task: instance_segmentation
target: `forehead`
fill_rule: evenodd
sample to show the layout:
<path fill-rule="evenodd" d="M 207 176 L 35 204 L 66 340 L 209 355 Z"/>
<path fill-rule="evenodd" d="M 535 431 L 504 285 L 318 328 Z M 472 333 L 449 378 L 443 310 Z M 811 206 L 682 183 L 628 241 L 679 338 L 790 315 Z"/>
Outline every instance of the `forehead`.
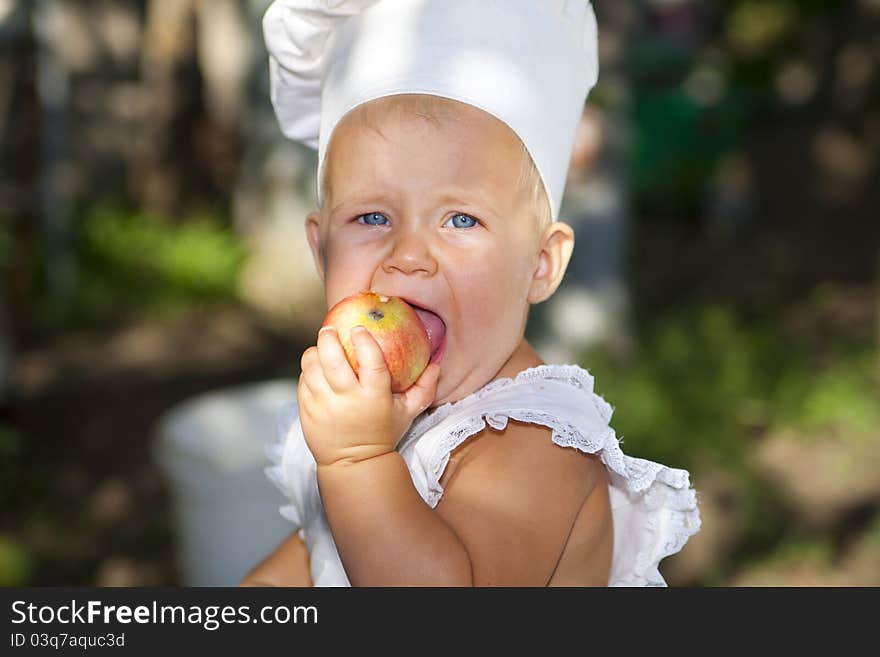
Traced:
<path fill-rule="evenodd" d="M 522 145 L 515 133 L 499 119 L 473 106 L 443 98 L 421 95 L 404 95 L 377 99 L 361 105 L 343 118 L 334 131 L 326 157 L 327 177 L 333 192 L 341 192 L 350 186 L 375 185 L 394 181 L 405 170 L 408 181 L 430 180 L 433 185 L 444 184 L 511 192 L 516 184 L 522 157 Z"/>

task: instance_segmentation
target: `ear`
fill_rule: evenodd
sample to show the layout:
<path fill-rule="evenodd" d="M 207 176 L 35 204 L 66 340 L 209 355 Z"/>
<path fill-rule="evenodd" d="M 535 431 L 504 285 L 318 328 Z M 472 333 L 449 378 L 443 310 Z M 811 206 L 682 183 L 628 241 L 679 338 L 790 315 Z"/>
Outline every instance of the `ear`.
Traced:
<path fill-rule="evenodd" d="M 568 224 L 561 222 L 554 222 L 545 229 L 541 242 L 537 265 L 533 275 L 528 297 L 529 303 L 534 304 L 539 303 L 549 298 L 557 289 L 566 271 L 574 246 L 574 231 Z"/>
<path fill-rule="evenodd" d="M 320 221 L 321 215 L 317 212 L 310 212 L 305 219 L 306 235 L 315 265 L 322 282 L 324 282 L 324 253 L 320 227 Z"/>

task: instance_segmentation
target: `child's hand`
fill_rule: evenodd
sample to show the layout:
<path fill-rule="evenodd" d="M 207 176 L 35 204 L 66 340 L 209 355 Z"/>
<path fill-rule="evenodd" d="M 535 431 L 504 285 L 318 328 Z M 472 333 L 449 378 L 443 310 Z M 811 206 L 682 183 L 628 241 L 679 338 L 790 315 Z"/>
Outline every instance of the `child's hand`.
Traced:
<path fill-rule="evenodd" d="M 357 326 L 351 333 L 359 365 L 359 375 L 355 374 L 346 357 L 334 327 L 323 327 L 319 333 L 316 347 L 311 347 L 303 353 L 298 389 L 299 413 L 304 435 L 318 465 L 353 463 L 394 451 L 397 443 L 417 415 L 428 407 L 434 398 L 440 371 L 439 365 L 430 363 L 417 381 L 403 393 L 391 394 L 391 378 L 380 347 L 366 329 Z"/>

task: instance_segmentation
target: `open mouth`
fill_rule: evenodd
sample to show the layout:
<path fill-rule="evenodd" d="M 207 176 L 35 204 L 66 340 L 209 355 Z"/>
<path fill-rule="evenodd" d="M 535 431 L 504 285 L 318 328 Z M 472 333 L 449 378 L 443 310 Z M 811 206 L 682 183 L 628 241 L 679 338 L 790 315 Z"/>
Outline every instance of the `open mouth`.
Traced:
<path fill-rule="evenodd" d="M 440 362 L 445 352 L 446 342 L 446 326 L 442 319 L 435 313 L 429 310 L 410 304 L 418 315 L 426 331 L 429 340 L 431 357 L 429 362 Z"/>

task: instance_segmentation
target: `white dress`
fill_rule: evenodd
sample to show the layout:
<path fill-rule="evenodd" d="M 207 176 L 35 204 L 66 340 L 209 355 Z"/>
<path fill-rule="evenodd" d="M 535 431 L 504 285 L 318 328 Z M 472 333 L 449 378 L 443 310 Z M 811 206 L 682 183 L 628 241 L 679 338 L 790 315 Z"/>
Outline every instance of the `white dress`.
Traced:
<path fill-rule="evenodd" d="M 689 472 L 623 454 L 610 423 L 612 407 L 593 391 L 593 376 L 577 365 L 542 365 L 524 370 L 514 378 L 496 380 L 457 402 L 450 402 L 416 418 L 396 448 L 407 464 L 415 488 L 433 509 L 444 494 L 439 482 L 453 449 L 488 425 L 503 430 L 509 418 L 550 427 L 554 443 L 597 455 L 608 470 L 610 504 L 613 516 L 614 544 L 610 586 L 666 586 L 658 567 L 662 559 L 679 551 L 701 525 L 695 491 L 690 487 Z M 295 401 L 285 406 L 280 413 L 278 442 L 269 446 L 266 453 L 273 464 L 265 472 L 290 501 L 279 512 L 300 529 L 310 554 L 312 582 L 317 586 L 350 586 L 321 504 L 316 475 L 316 464 L 303 436 Z"/>

